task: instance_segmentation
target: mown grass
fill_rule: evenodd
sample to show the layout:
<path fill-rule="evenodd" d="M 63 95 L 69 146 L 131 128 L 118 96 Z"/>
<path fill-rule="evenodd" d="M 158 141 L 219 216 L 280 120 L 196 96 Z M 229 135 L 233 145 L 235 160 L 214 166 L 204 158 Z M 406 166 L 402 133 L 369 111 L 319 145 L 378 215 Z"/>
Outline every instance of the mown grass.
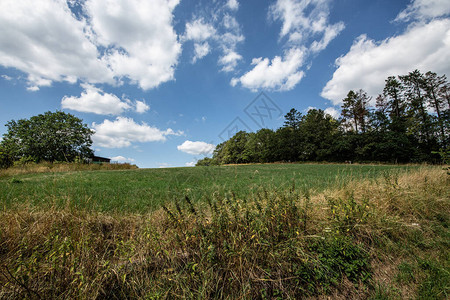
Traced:
<path fill-rule="evenodd" d="M 221 194 L 233 191 L 237 197 L 245 197 L 252 193 L 261 186 L 282 192 L 294 186 L 298 189 L 308 190 L 312 193 L 320 192 L 327 188 L 344 185 L 353 179 L 362 179 L 375 178 L 387 172 L 398 172 L 417 169 L 417 166 L 359 165 L 317 164 L 269 164 L 265 165 L 257 165 L 156 169 L 116 170 L 112 172 L 108 170 L 99 170 L 88 172 L 74 170 L 63 172 L 43 168 L 47 173 L 32 173 L 32 169 L 19 172 L 9 171 L 0 177 L 0 208 L 7 209 L 16 203 L 26 203 L 40 207 L 63 206 L 68 205 L 77 208 L 98 211 L 122 213 L 145 213 L 160 208 L 162 204 L 187 195 L 195 202 L 202 202 L 204 198 L 216 192 Z"/>
<path fill-rule="evenodd" d="M 0 212 L 0 298 L 118 299 L 133 298 L 158 299 L 289 299 L 309 298 L 356 299 L 443 299 L 449 298 L 450 238 L 449 224 L 450 198 L 450 177 L 440 168 L 422 168 L 415 171 L 384 173 L 380 177 L 369 179 L 357 179 L 313 193 L 303 187 L 292 184 L 282 190 L 262 185 L 248 192 L 242 197 L 232 192 L 214 191 L 203 198 L 205 205 L 200 202 L 194 203 L 188 194 L 179 197 L 175 195 L 173 201 L 154 211 L 140 214 L 132 213 L 104 212 L 76 208 L 69 203 L 64 207 L 54 206 L 46 210 L 30 204 L 18 203 Z"/>

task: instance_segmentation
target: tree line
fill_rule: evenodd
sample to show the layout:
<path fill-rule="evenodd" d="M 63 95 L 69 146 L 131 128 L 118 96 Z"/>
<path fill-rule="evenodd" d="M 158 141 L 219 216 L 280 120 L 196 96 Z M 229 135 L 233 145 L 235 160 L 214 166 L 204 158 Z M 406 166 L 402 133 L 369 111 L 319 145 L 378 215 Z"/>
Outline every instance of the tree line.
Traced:
<path fill-rule="evenodd" d="M 427 162 L 438 163 L 442 158 L 438 153 L 445 153 L 449 151 L 450 109 L 450 85 L 445 75 L 440 76 L 433 72 L 421 73 L 418 69 L 406 75 L 388 77 L 381 93 L 374 100 L 364 90 L 350 91 L 342 101 L 340 118 L 336 119 L 319 109 L 311 109 L 304 115 L 293 108 L 285 116 L 284 126 L 274 130 L 263 128 L 256 132 L 239 131 L 233 137 L 217 146 L 211 159 L 207 157 L 197 162 L 197 166 L 229 164 L 311 161 L 343 162 L 347 161 L 366 162 L 411 163 Z"/>

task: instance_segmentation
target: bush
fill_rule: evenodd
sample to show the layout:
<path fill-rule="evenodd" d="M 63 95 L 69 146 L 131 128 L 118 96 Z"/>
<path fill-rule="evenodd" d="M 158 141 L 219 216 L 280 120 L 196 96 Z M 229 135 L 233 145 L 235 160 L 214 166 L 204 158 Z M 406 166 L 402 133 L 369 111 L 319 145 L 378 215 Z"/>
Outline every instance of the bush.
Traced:
<path fill-rule="evenodd" d="M 13 164 L 13 159 L 11 155 L 5 151 L 0 148 L 0 169 L 5 169 L 11 167 Z"/>

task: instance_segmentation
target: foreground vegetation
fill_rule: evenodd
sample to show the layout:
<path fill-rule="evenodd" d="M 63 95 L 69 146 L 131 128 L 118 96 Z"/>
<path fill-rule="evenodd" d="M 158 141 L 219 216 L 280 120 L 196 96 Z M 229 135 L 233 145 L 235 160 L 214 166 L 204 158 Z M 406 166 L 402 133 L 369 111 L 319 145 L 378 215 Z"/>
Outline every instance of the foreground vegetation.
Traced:
<path fill-rule="evenodd" d="M 79 209 L 68 200 L 66 207 L 55 206 L 48 209 L 25 203 L 19 203 L 0 212 L 0 299 L 29 298 L 108 298 L 204 298 L 283 299 L 307 297 L 342 299 L 366 298 L 377 299 L 446 299 L 450 292 L 450 242 L 449 221 L 450 201 L 449 176 L 440 168 L 422 168 L 407 172 L 387 172 L 375 179 L 351 181 L 314 193 L 292 182 L 288 188 L 276 189 L 261 185 L 241 197 L 235 194 L 219 190 L 203 197 L 204 203 L 193 203 L 188 193 L 174 197 L 174 201 L 158 210 L 144 214 L 111 212 L 107 214 L 98 211 Z"/>

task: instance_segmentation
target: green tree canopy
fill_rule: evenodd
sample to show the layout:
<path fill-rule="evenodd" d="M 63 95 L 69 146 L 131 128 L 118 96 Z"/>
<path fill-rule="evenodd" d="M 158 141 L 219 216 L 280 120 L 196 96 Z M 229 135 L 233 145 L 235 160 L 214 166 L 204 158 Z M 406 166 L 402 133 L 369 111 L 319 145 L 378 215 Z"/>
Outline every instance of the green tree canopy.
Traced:
<path fill-rule="evenodd" d="M 404 163 L 411 162 L 442 162 L 437 153 L 448 153 L 450 142 L 450 84 L 444 74 L 440 76 L 432 72 L 422 73 L 416 70 L 402 76 L 391 76 L 386 79 L 384 88 L 375 101 L 371 102 L 371 97 L 363 90 L 350 91 L 342 101 L 341 117 L 337 120 L 318 109 L 310 109 L 305 116 L 293 108 L 284 116 L 285 120 L 283 126 L 275 130 L 264 128 L 255 133 L 239 132 L 234 136 L 216 147 L 212 158 L 199 162 L 199 165 L 215 165 L 235 163 L 313 161 L 335 161 L 339 162 L 350 161 L 364 162 L 375 161 Z"/>
<path fill-rule="evenodd" d="M 284 116 L 285 120 L 284 125 L 285 127 L 289 127 L 295 130 L 297 130 L 299 127 L 301 122 L 302 116 L 302 114 L 295 109 L 293 108 Z"/>
<path fill-rule="evenodd" d="M 29 119 L 11 120 L 5 125 L 9 130 L 3 135 L 3 139 L 0 146 L 6 152 L 15 160 L 22 158 L 29 158 L 35 161 L 74 161 L 76 157 L 85 158 L 91 156 L 93 153 L 90 147 L 92 143 L 91 137 L 94 132 L 81 122 L 82 120 L 70 114 L 59 111 L 54 112 L 48 112 L 34 116 Z"/>

